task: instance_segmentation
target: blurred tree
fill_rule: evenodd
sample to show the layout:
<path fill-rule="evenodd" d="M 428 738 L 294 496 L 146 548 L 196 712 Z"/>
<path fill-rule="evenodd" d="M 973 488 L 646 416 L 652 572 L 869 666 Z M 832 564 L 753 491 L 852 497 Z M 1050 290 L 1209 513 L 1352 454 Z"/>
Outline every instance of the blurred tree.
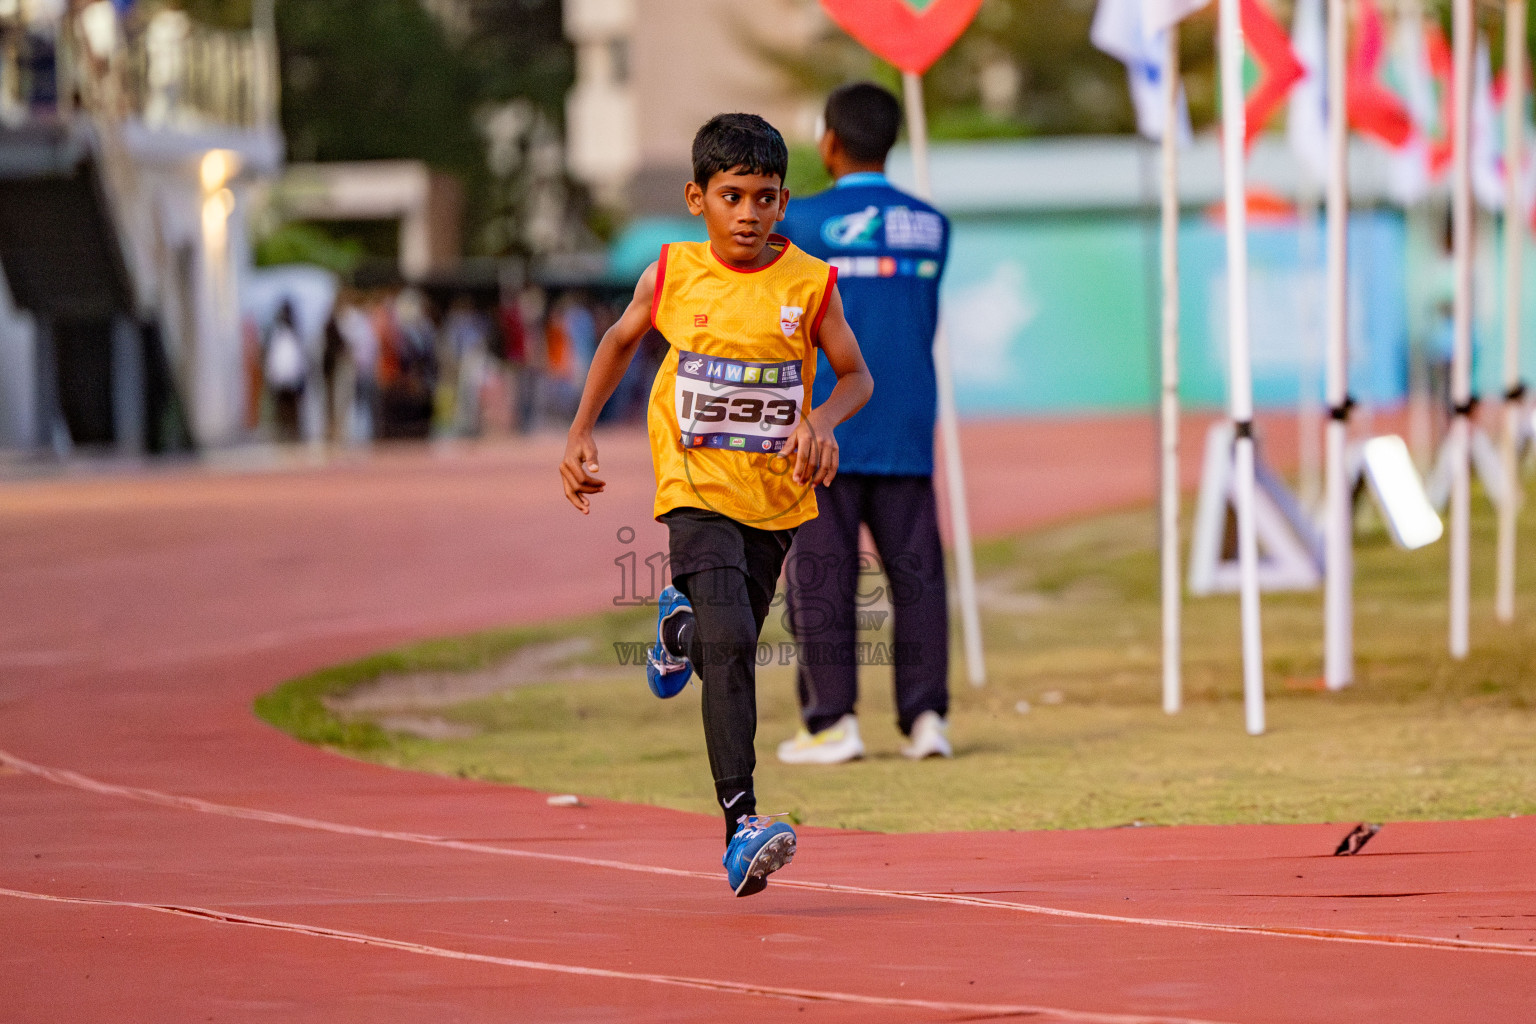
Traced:
<path fill-rule="evenodd" d="M 556 125 L 563 124 L 565 98 L 575 79 L 574 51 L 564 36 L 561 0 L 446 0 L 466 9 L 471 30 L 463 39 L 464 50 L 480 76 L 485 94 L 503 101 L 518 98 L 529 101 Z"/>
<path fill-rule="evenodd" d="M 538 239 L 505 223 L 529 220 L 517 207 L 530 190 L 519 182 L 506 180 L 507 161 L 491 159 L 504 140 L 486 138 L 486 126 L 506 122 L 495 115 L 512 103 L 558 135 L 563 121 L 564 97 L 574 78 L 574 55 L 562 35 L 560 0 L 275 0 L 282 77 L 281 118 L 290 160 L 317 161 L 411 158 L 457 175 L 465 186 L 470 248 L 488 255 L 527 255 L 553 237 L 548 230 Z M 250 26 L 252 0 L 172 0 L 204 24 L 233 28 Z M 581 205 L 580 193 L 559 182 L 559 203 Z M 517 163 L 509 173 L 522 175 L 525 164 Z"/>
<path fill-rule="evenodd" d="M 353 239 L 338 239 L 333 234 L 313 225 L 291 223 L 282 225 L 261 239 L 256 246 L 255 259 L 258 266 L 272 266 L 296 263 L 312 263 L 342 275 L 351 274 L 363 260 L 365 253 L 363 244 Z"/>
<path fill-rule="evenodd" d="M 482 94 L 471 62 L 451 45 L 438 22 L 415 0 L 283 0 L 277 7 L 283 85 L 282 122 L 293 160 L 350 160 L 410 157 L 473 178 L 483 165 L 483 147 L 474 130 L 472 113 Z"/>

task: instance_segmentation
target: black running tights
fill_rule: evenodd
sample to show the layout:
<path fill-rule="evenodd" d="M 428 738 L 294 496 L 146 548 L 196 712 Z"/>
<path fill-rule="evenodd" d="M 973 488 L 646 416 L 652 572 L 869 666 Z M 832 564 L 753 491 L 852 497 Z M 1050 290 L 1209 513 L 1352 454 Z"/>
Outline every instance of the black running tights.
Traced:
<path fill-rule="evenodd" d="M 772 594 L 765 592 L 736 567 L 701 570 L 674 581 L 693 606 L 695 625 L 689 657 L 701 679 L 703 719 L 707 752 L 719 803 L 725 818 L 727 840 L 734 831 L 739 817 L 756 813 L 753 774 L 755 767 L 754 743 L 757 720 L 755 674 L 759 635 L 771 606 Z"/>

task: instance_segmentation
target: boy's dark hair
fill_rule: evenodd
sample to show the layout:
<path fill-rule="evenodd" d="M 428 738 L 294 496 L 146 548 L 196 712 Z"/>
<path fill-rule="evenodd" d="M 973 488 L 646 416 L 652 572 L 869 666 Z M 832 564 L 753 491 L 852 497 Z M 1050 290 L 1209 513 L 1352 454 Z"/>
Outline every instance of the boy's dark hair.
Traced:
<path fill-rule="evenodd" d="M 717 173 L 740 170 L 746 173 L 780 177 L 781 182 L 787 174 L 788 150 L 781 134 L 761 116 L 743 113 L 730 113 L 715 115 L 697 131 L 692 147 L 693 179 L 702 188 L 707 188 L 709 180 Z"/>
<path fill-rule="evenodd" d="M 897 139 L 901 123 L 901 110 L 896 97 L 881 86 L 868 81 L 849 84 L 838 88 L 828 97 L 824 111 L 825 126 L 835 134 L 849 156 L 862 163 L 883 163 Z"/>

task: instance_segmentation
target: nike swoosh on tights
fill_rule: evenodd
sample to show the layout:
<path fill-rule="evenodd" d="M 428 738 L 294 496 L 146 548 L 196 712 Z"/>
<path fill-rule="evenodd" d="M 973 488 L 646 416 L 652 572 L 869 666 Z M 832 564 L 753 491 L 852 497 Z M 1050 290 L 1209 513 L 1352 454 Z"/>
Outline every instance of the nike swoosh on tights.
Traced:
<path fill-rule="evenodd" d="M 728 801 L 721 800 L 723 808 L 730 809 L 742 796 L 746 795 L 744 791 L 739 792 Z"/>

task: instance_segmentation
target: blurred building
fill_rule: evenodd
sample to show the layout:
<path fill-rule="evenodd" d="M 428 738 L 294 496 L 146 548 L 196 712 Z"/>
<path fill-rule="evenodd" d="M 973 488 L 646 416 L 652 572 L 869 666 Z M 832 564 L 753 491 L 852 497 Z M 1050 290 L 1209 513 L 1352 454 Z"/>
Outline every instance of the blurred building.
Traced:
<path fill-rule="evenodd" d="M 397 224 L 397 271 L 403 280 L 414 281 L 456 269 L 463 257 L 462 227 L 463 207 L 462 185 L 453 176 L 433 170 L 420 160 L 375 160 L 288 164 L 273 196 L 273 206 L 286 219 L 310 222 L 386 221 Z"/>
<path fill-rule="evenodd" d="M 771 51 L 793 51 L 816 35 L 825 23 L 816 3 L 805 0 L 768 0 L 748 5 L 735 0 L 565 0 L 565 32 L 576 48 L 576 81 L 567 101 L 568 169 L 602 201 L 632 215 L 678 212 L 683 184 L 691 177 L 690 142 L 701 123 L 720 112 L 749 111 L 764 115 L 793 142 L 810 142 L 822 98 L 800 95 L 771 63 Z"/>
<path fill-rule="evenodd" d="M 0 448 L 69 450 L 76 446 L 104 446 L 128 452 L 224 442 L 240 434 L 250 399 L 250 355 L 243 338 L 238 296 L 250 263 L 244 216 L 253 188 L 281 165 L 283 146 L 277 123 L 276 51 L 269 31 L 214 31 L 169 8 L 138 17 L 130 0 L 0 0 L 0 325 Z"/>

